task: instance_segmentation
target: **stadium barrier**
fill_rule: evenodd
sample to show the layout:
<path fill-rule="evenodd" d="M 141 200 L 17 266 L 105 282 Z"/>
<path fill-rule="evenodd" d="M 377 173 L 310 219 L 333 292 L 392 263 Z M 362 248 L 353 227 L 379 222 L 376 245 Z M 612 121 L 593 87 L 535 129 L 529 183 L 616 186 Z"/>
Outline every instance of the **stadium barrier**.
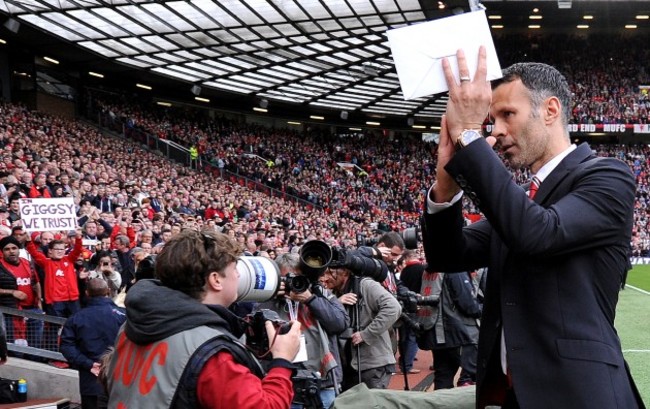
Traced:
<path fill-rule="evenodd" d="M 49 361 L 59 361 L 66 362 L 65 358 L 59 351 L 59 341 L 62 328 L 66 320 L 65 318 L 47 315 L 43 313 L 39 313 L 0 306 L 0 310 L 4 317 L 4 324 L 7 335 L 7 344 L 8 350 L 13 356 L 20 357 L 42 362 Z"/>

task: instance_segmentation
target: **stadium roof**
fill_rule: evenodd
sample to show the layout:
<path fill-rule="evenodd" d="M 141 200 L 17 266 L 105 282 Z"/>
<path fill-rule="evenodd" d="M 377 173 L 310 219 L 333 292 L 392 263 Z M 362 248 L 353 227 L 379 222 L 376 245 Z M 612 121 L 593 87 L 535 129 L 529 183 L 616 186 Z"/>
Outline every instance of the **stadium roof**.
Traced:
<path fill-rule="evenodd" d="M 190 98 L 190 90 L 207 98 L 226 92 L 245 96 L 249 105 L 268 105 L 271 114 L 274 106 L 308 113 L 328 112 L 330 116 L 338 116 L 341 111 L 366 117 L 414 118 L 414 122 L 437 123 L 446 103 L 444 94 L 404 102 L 385 33 L 387 29 L 423 22 L 470 9 L 466 0 L 196 0 L 0 0 L 0 12 L 8 16 L 3 26 L 15 34 L 23 24 L 63 41 L 66 47 L 58 47 L 36 35 L 31 42 L 49 57 L 84 64 L 99 73 L 110 68 L 105 59 L 141 73 L 140 79 L 153 81 L 152 73 L 184 82 L 183 90 Z M 648 31 L 649 21 L 636 17 L 650 13 L 649 1 L 510 1 L 484 0 L 488 15 L 501 17 L 491 21 L 499 32 L 527 32 L 532 21 L 546 31 L 578 31 L 577 24 L 590 24 L 590 30 L 623 31 L 626 24 L 636 24 L 638 29 Z M 535 13 L 542 20 L 530 20 Z"/>

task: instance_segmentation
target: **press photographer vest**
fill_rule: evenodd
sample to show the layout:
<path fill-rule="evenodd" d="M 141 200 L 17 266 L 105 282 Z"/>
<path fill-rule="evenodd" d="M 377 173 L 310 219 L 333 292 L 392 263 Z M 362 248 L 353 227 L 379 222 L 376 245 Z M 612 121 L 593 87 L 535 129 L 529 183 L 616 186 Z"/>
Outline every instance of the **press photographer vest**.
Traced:
<path fill-rule="evenodd" d="M 455 347 L 470 344 L 475 344 L 478 338 L 478 328 L 477 319 L 464 315 L 457 307 L 452 299 L 444 273 L 431 273 L 425 272 L 423 276 L 421 294 L 439 297 L 439 304 L 435 306 L 420 306 L 418 312 L 418 320 L 421 324 L 423 330 L 415 337 L 419 348 L 425 350 L 433 350 L 441 348 Z M 453 273 L 457 274 L 467 274 L 465 273 Z"/>
<path fill-rule="evenodd" d="M 214 355 L 223 350 L 229 351 L 237 362 L 247 367 L 261 379 L 265 373 L 256 358 L 231 334 L 223 329 L 202 326 L 178 333 L 160 341 L 145 345 L 135 344 L 127 338 L 123 328 L 118 335 L 116 349 L 108 370 L 109 407 L 120 407 L 124 409 L 153 408 L 185 408 L 192 409 L 197 407 L 196 387 L 199 375 L 206 362 Z"/>
<path fill-rule="evenodd" d="M 421 335 L 417 337 L 417 343 L 419 348 L 425 350 L 432 350 L 435 346 L 435 339 L 440 338 L 444 339 L 444 327 L 441 325 L 436 325 L 440 314 L 439 304 L 435 306 L 419 306 L 417 314 L 418 321 L 422 327 Z M 422 276 L 422 281 L 420 294 L 424 296 L 433 296 L 439 299 L 442 295 L 444 275 L 441 273 L 425 271 Z M 435 337 L 432 337 L 432 330 L 435 335 Z"/>

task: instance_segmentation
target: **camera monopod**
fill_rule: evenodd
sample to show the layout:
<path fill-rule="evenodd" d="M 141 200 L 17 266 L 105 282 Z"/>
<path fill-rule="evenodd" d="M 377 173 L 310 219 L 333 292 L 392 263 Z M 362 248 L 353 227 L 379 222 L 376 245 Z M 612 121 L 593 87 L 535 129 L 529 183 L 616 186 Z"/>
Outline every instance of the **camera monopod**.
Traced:
<path fill-rule="evenodd" d="M 403 327 L 407 324 L 402 323 L 402 327 L 398 328 L 398 346 L 400 357 L 400 364 L 404 380 L 404 390 L 410 391 L 410 388 L 408 378 L 408 374 L 406 368 L 406 358 L 405 353 L 407 348 L 406 344 L 408 336 L 407 333 L 407 328 Z M 402 336 L 404 336 L 405 340 L 401 340 Z"/>
<path fill-rule="evenodd" d="M 353 282 L 352 285 L 352 292 L 357 296 L 357 300 L 354 306 L 353 314 L 354 313 L 353 319 L 354 321 L 354 332 L 357 333 L 361 331 L 360 324 L 360 313 L 359 309 L 360 295 L 360 278 L 354 274 L 352 277 Z M 357 370 L 358 380 L 358 384 L 362 383 L 361 371 L 360 358 L 360 344 L 355 345 L 356 351 Z"/>

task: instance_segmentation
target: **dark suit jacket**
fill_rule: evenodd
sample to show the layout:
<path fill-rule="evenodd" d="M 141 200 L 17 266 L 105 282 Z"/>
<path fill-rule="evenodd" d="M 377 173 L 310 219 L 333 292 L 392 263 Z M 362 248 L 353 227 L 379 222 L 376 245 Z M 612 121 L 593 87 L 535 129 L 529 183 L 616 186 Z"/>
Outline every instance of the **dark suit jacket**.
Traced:
<path fill-rule="evenodd" d="M 644 407 L 624 361 L 619 339 L 614 328 L 615 309 L 622 281 L 628 268 L 635 188 L 635 180 L 628 166 L 617 159 L 595 158 L 587 144 L 582 144 L 565 158 L 541 184 L 534 202 L 530 200 L 486 142 L 480 139 L 458 152 L 446 168 L 487 218 L 464 228 L 460 202 L 436 214 L 425 214 L 422 227 L 427 261 L 435 271 L 468 271 L 488 266 L 487 287 L 479 342 L 477 404 L 479 408 L 495 403 L 491 398 L 497 392 L 503 392 L 506 385 L 500 363 L 500 341 L 502 328 L 505 332 L 508 366 L 516 395 L 521 408 L 558 409 L 594 408 L 625 409 Z"/>

